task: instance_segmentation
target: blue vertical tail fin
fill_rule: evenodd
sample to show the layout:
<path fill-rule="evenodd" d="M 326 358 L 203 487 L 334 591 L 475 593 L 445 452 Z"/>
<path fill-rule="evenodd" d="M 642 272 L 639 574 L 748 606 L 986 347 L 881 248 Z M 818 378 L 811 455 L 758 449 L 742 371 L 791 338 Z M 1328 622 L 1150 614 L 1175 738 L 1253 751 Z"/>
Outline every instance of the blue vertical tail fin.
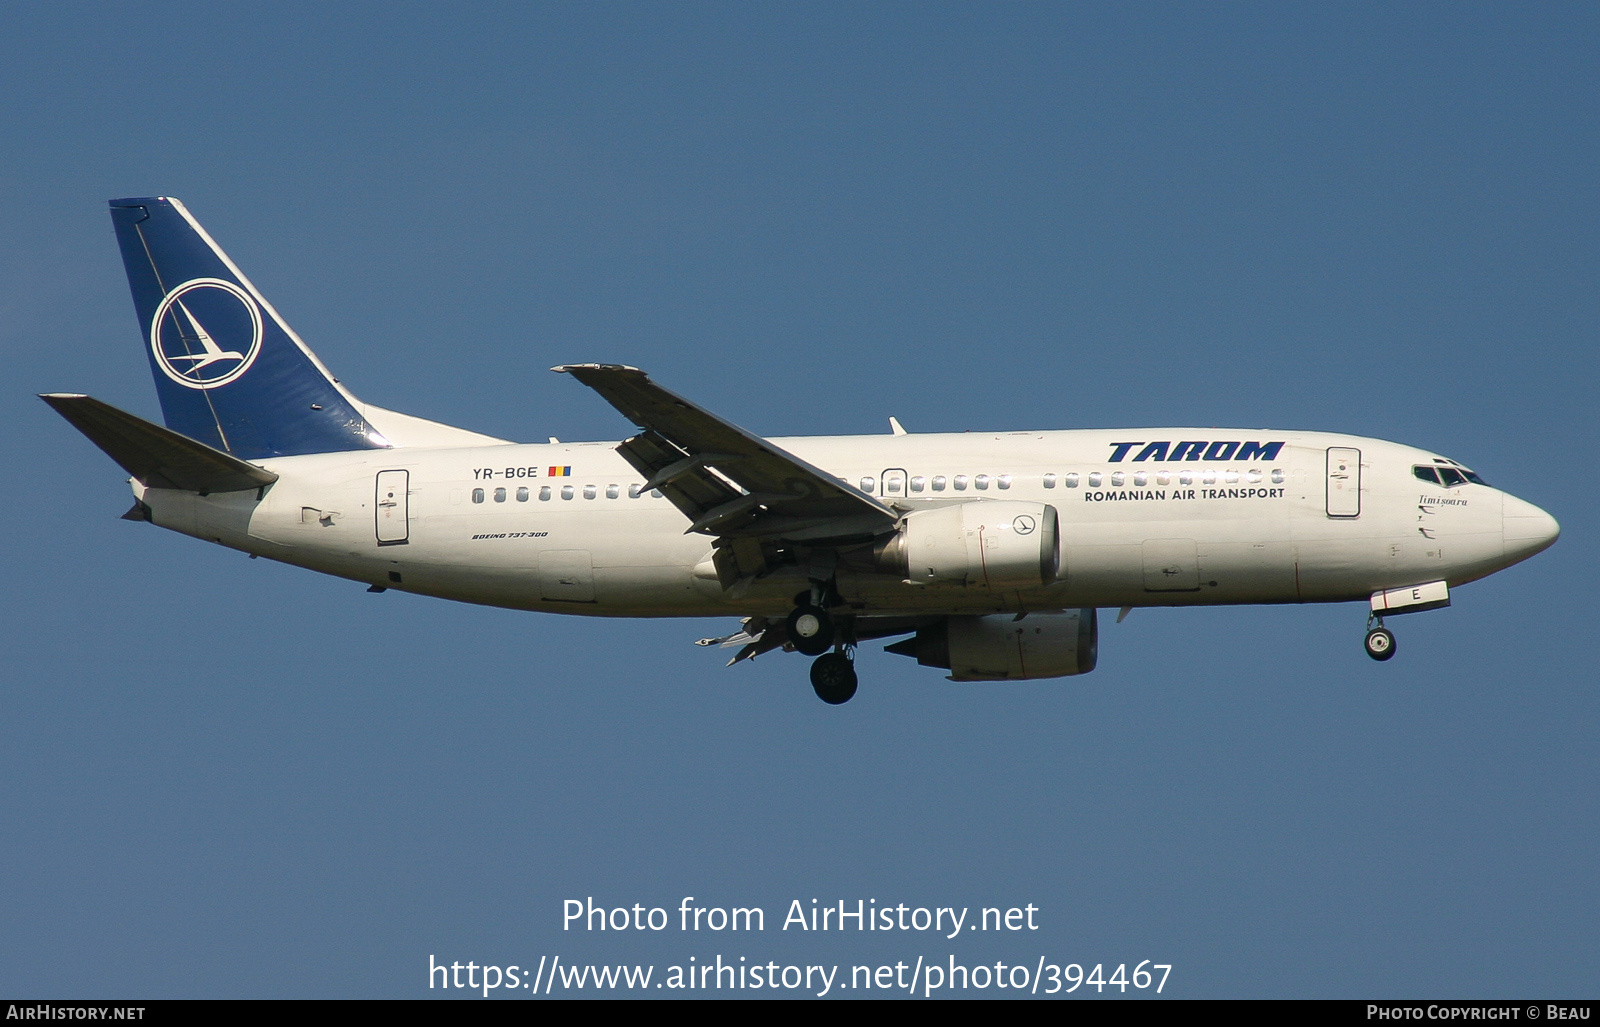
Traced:
<path fill-rule="evenodd" d="M 167 427 L 183 435 L 243 459 L 390 447 L 390 441 L 369 423 L 357 400 L 336 383 L 325 367 L 178 200 L 166 196 L 111 200 L 111 213 Z"/>

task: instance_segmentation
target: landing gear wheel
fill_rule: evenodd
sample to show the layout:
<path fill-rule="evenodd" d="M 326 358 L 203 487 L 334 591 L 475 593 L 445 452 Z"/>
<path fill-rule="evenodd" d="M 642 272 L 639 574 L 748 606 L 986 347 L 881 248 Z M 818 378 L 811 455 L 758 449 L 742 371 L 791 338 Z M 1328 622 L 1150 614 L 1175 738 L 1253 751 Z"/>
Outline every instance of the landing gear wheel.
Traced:
<path fill-rule="evenodd" d="M 857 691 L 858 679 L 851 660 L 843 652 L 832 652 L 819 656 L 811 665 L 810 676 L 814 691 L 821 700 L 831 705 L 838 705 L 849 701 Z"/>
<path fill-rule="evenodd" d="M 832 647 L 835 633 L 831 617 L 820 607 L 800 604 L 788 617 L 786 627 L 787 637 L 798 651 L 808 656 L 819 656 L 825 653 Z"/>
<path fill-rule="evenodd" d="M 1396 641 L 1394 635 L 1388 629 L 1381 627 L 1375 627 L 1368 632 L 1365 638 L 1364 646 L 1367 653 L 1372 659 L 1379 661 L 1386 661 L 1394 656 L 1396 649 Z"/>

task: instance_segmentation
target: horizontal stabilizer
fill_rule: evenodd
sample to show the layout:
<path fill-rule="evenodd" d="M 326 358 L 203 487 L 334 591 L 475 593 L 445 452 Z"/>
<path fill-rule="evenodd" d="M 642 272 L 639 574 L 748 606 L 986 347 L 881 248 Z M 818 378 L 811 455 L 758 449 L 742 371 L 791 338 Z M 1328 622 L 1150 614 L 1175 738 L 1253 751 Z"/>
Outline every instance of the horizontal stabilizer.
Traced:
<path fill-rule="evenodd" d="M 75 394 L 45 394 L 40 397 L 130 474 L 148 487 L 192 491 L 202 493 L 240 491 L 259 488 L 278 480 L 278 475 L 88 396 Z"/>

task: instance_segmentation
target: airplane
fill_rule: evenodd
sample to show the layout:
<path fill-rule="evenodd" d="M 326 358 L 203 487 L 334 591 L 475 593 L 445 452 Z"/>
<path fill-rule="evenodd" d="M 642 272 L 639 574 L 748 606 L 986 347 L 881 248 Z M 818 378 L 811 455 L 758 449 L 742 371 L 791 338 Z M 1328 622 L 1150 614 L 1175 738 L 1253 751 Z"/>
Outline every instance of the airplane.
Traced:
<path fill-rule="evenodd" d="M 1382 662 L 1397 652 L 1386 617 L 1449 606 L 1452 590 L 1533 556 L 1555 542 L 1560 526 L 1546 511 L 1493 487 L 1468 467 L 1429 450 L 1347 434 L 1187 427 L 929 434 L 908 432 L 892 417 L 888 435 L 760 438 L 623 364 L 581 363 L 553 367 L 593 390 L 638 429 L 622 442 L 522 444 L 365 404 L 335 377 L 176 198 L 112 199 L 110 210 L 163 413 L 164 427 L 79 393 L 40 397 L 129 473 L 135 503 L 123 517 L 386 590 L 516 609 L 602 617 L 741 617 L 739 631 L 698 644 L 737 649 L 729 665 L 778 649 L 811 656 L 810 679 L 818 698 L 837 706 L 856 694 L 855 648 L 865 641 L 900 638 L 885 648 L 965 682 L 1057 678 L 1092 672 L 1098 661 L 1098 610 L 1202 605 L 1365 602 L 1367 655 Z"/>

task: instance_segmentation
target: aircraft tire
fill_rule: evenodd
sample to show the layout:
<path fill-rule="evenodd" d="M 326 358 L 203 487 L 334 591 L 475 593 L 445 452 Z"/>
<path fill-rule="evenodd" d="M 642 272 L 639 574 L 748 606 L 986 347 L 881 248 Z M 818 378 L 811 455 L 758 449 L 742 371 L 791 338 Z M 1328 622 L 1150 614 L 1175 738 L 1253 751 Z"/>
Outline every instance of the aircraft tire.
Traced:
<path fill-rule="evenodd" d="M 1366 653 L 1373 659 L 1379 661 L 1386 661 L 1394 656 L 1397 645 L 1394 635 L 1387 628 L 1377 627 L 1369 631 L 1365 637 L 1364 646 Z"/>
<path fill-rule="evenodd" d="M 841 652 L 821 654 L 813 663 L 810 670 L 810 677 L 815 692 L 822 701 L 831 705 L 840 705 L 850 700 L 857 692 L 858 678 L 851 660 Z"/>
<path fill-rule="evenodd" d="M 789 615 L 786 625 L 787 637 L 797 651 L 810 656 L 819 656 L 825 653 L 832 647 L 835 633 L 831 617 L 822 608 L 801 604 Z"/>

